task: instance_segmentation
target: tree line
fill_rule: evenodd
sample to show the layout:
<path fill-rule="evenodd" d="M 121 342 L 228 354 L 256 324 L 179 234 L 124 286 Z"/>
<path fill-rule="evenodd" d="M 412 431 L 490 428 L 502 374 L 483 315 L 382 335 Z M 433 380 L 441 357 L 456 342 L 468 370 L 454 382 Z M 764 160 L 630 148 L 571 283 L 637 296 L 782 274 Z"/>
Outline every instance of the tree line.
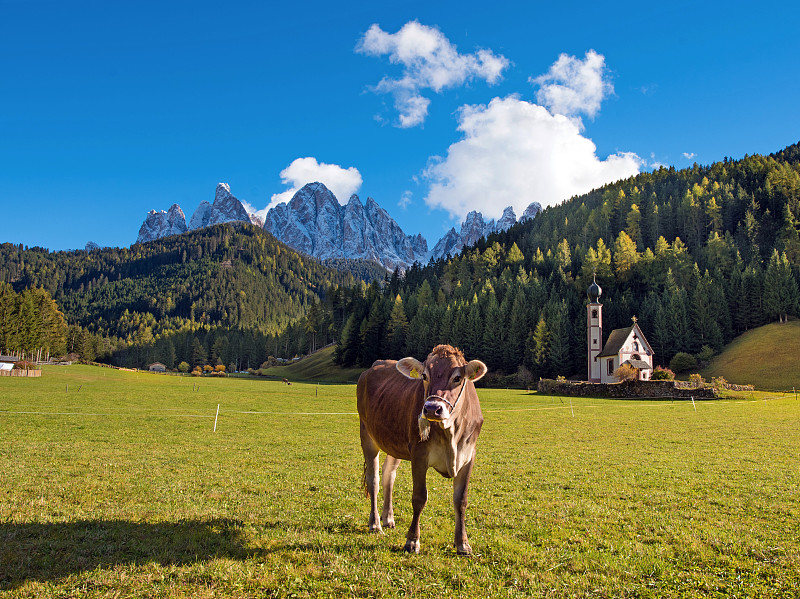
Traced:
<path fill-rule="evenodd" d="M 373 286 L 346 306 L 347 316 L 336 355 L 339 364 L 367 366 L 380 357 L 398 358 L 407 354 L 422 357 L 436 343 L 451 343 L 484 360 L 496 372 L 532 378 L 539 376 L 586 376 L 586 289 L 595 278 L 604 290 L 604 332 L 628 326 L 635 315 L 656 354 L 656 363 L 667 364 L 679 351 L 710 357 L 740 333 L 766 323 L 799 316 L 798 282 L 800 275 L 800 152 L 797 145 L 770 156 L 752 156 L 679 171 L 664 168 L 612 184 L 543 211 L 534 219 L 483 240 L 462 253 L 388 278 L 382 289 Z"/>
<path fill-rule="evenodd" d="M 40 288 L 26 289 L 17 294 L 8 283 L 0 282 L 0 353 L 28 359 L 47 359 L 50 355 L 59 356 L 67 352 L 68 327 L 63 314 L 48 292 Z"/>
<path fill-rule="evenodd" d="M 332 263 L 351 272 L 333 269 L 289 249 L 262 230 L 245 224 L 222 225 L 127 248 L 55 252 L 0 243 L 0 277 L 15 294 L 48 292 L 68 322 L 64 345 L 88 359 L 139 367 L 158 360 L 173 368 L 180 364 L 220 363 L 231 369 L 256 368 L 270 356 L 290 358 L 337 341 L 337 363 L 368 367 L 376 358 L 423 357 L 436 343 L 450 343 L 485 361 L 495 373 L 521 377 L 583 375 L 586 371 L 586 289 L 594 278 L 603 287 L 604 332 L 629 325 L 634 314 L 656 352 L 656 363 L 667 364 L 678 351 L 708 356 L 750 328 L 800 315 L 800 150 L 796 144 L 770 156 L 753 156 L 680 170 L 663 168 L 612 184 L 546 209 L 535 218 L 482 240 L 458 254 L 375 278 L 375 267 L 338 261 Z"/>

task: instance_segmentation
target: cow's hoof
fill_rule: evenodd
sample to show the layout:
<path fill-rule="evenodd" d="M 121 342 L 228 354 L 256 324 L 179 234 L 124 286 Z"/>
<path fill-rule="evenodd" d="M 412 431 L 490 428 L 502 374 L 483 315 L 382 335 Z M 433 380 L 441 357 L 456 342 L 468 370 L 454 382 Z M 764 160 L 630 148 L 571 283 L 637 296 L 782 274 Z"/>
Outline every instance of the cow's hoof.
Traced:
<path fill-rule="evenodd" d="M 387 520 L 382 520 L 382 526 L 385 528 L 391 529 L 395 528 L 395 523 L 394 519 L 385 519 Z"/>
<path fill-rule="evenodd" d="M 408 553 L 419 554 L 420 550 L 420 544 L 419 540 L 407 540 L 404 546 L 403 551 Z"/>
<path fill-rule="evenodd" d="M 460 547 L 456 546 L 457 555 L 467 556 L 472 554 L 472 550 L 471 546 L 467 543 L 465 543 Z"/>
<path fill-rule="evenodd" d="M 369 532 L 371 533 L 378 534 L 383 534 L 383 531 L 381 526 L 378 522 L 374 524 L 370 524 L 369 528 Z"/>

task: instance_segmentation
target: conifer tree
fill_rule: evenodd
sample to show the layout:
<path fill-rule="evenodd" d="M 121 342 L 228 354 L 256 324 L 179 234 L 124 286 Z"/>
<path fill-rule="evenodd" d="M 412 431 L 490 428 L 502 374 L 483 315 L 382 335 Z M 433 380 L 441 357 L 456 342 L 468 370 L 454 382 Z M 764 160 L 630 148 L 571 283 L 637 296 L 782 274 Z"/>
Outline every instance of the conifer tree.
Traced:
<path fill-rule="evenodd" d="M 550 338 L 550 334 L 543 313 L 539 319 L 535 328 L 531 333 L 530 342 L 531 370 L 535 377 L 543 377 L 548 375 Z"/>
<path fill-rule="evenodd" d="M 785 252 L 781 254 L 775 249 L 769 261 L 765 274 L 763 299 L 766 316 L 772 320 L 777 319 L 780 323 L 785 322 L 790 314 L 796 314 L 798 307 L 798 288 L 793 276 L 790 265 Z"/>
<path fill-rule="evenodd" d="M 406 317 L 401 296 L 398 293 L 395 298 L 387 326 L 387 355 L 392 359 L 400 359 L 404 349 L 408 332 L 409 324 Z"/>

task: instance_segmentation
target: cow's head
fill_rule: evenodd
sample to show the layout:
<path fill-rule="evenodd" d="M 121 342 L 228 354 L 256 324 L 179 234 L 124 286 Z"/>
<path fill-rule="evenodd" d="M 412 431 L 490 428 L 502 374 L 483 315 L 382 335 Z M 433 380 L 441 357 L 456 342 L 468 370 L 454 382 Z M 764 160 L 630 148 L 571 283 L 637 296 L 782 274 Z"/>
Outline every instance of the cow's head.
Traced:
<path fill-rule="evenodd" d="M 457 410 L 468 383 L 478 381 L 487 371 L 486 365 L 479 360 L 473 360 L 467 363 L 461 351 L 449 345 L 438 345 L 430 353 L 424 364 L 412 357 L 405 357 L 397 363 L 397 369 L 408 378 L 422 380 L 426 398 L 420 418 L 420 433 L 426 439 L 430 422 L 439 422 L 446 427 L 450 418 Z"/>

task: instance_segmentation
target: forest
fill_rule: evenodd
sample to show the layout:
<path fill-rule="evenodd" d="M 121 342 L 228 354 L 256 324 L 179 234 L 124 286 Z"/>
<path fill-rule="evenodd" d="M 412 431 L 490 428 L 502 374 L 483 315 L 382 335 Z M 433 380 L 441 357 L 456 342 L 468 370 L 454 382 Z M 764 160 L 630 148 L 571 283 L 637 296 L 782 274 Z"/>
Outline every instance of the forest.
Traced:
<path fill-rule="evenodd" d="M 424 357 L 436 343 L 450 343 L 485 361 L 495 376 L 520 384 L 540 376 L 586 376 L 586 289 L 595 278 L 603 290 L 604 332 L 629 325 L 634 315 L 654 349 L 656 363 L 666 365 L 678 351 L 709 358 L 741 332 L 763 324 L 800 316 L 800 147 L 796 144 L 769 156 L 754 155 L 686 169 L 663 168 L 622 180 L 548 208 L 533 219 L 464 249 L 461 254 L 389 274 L 372 264 L 337 261 L 325 265 L 297 253 L 254 226 L 226 224 L 127 248 L 63 252 L 0 243 L 0 280 L 8 285 L 3 297 L 35 290 L 52 298 L 66 318 L 68 347 L 85 359 L 141 367 L 157 359 L 173 369 L 179 362 L 223 364 L 230 369 L 258 368 L 269 356 L 289 358 L 337 341 L 335 360 L 344 366 L 369 366 L 376 358 Z"/>
<path fill-rule="evenodd" d="M 586 290 L 595 277 L 603 292 L 605 337 L 614 329 L 629 326 L 634 315 L 654 349 L 656 364 L 668 364 L 678 351 L 709 358 L 737 335 L 751 328 L 800 315 L 800 148 L 796 145 L 769 156 L 751 156 L 683 170 L 663 168 L 621 181 L 547 209 L 532 220 L 484 240 L 459 255 L 394 275 L 381 290 L 373 286 L 342 309 L 349 315 L 342 329 L 336 359 L 343 365 L 367 366 L 378 357 L 424 356 L 435 343 L 445 342 L 460 346 L 469 357 L 480 357 L 496 373 L 516 376 L 518 382 L 549 376 L 586 376 Z"/>
<path fill-rule="evenodd" d="M 87 361 L 100 361 L 122 366 L 143 367 L 157 359 L 173 369 L 181 360 L 191 364 L 220 363 L 238 368 L 258 367 L 270 355 L 292 356 L 309 350 L 305 341 L 309 333 L 299 329 L 301 318 L 313 312 L 330 286 L 353 287 L 363 278 L 373 277 L 384 269 L 371 263 L 339 261 L 334 269 L 292 250 L 261 229 L 242 223 L 216 226 L 131 247 L 59 252 L 0 243 L 0 280 L 6 285 L 3 297 L 2 327 L 9 332 L 0 338 L 0 351 L 30 351 L 37 342 L 20 333 L 29 319 L 4 306 L 13 304 L 10 296 L 35 292 L 52 300 L 62 312 L 68 324 L 63 343 L 56 346 Z M 311 347 L 331 341 L 326 330 L 311 334 Z"/>

